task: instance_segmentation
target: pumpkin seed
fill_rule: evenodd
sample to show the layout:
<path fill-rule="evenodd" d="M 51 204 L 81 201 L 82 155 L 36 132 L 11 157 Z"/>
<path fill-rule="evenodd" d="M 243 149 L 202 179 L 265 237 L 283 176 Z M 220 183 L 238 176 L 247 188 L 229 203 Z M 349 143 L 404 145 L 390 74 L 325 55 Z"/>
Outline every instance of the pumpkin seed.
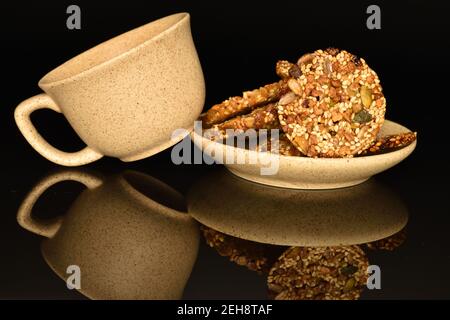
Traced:
<path fill-rule="evenodd" d="M 371 90 L 367 87 L 366 86 L 362 86 L 360 90 L 361 99 L 363 104 L 366 108 L 370 107 L 370 106 L 372 102 L 372 94 Z"/>
<path fill-rule="evenodd" d="M 372 116 L 367 110 L 363 109 L 362 110 L 358 112 L 354 115 L 353 122 L 361 123 L 365 123 L 370 121 L 372 120 Z"/>
<path fill-rule="evenodd" d="M 348 266 L 341 268 L 341 270 L 340 270 L 343 275 L 351 275 L 358 271 L 358 269 L 357 267 L 352 265 L 348 265 Z"/>
<path fill-rule="evenodd" d="M 352 290 L 355 287 L 356 281 L 354 278 L 350 278 L 350 280 L 349 278 L 345 284 L 344 289 L 345 292 Z"/>
<path fill-rule="evenodd" d="M 356 283 L 356 280 L 354 278 L 350 278 L 346 283 L 343 289 L 345 293 L 346 292 L 347 292 L 353 289 Z"/>

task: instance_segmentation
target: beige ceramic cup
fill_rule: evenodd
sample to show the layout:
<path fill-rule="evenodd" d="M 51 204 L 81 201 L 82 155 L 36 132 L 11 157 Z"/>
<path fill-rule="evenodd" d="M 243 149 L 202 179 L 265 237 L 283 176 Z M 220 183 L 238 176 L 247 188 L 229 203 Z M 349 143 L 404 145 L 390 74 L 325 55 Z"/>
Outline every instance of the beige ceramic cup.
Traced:
<path fill-rule="evenodd" d="M 34 149 L 50 161 L 65 166 L 76 166 L 93 162 L 105 155 L 115 157 L 125 161 L 134 161 L 150 156 L 171 146 L 181 140 L 183 136 L 171 137 L 174 130 L 180 128 L 191 130 L 194 121 L 200 114 L 204 104 L 205 88 L 203 75 L 190 30 L 190 17 L 188 13 L 179 13 L 157 20 L 111 39 L 77 56 L 58 67 L 43 77 L 39 82 L 39 86 L 45 93 L 29 98 L 18 105 L 15 111 L 15 120 L 21 132 Z M 87 145 L 82 151 L 72 153 L 64 152 L 55 148 L 45 141 L 30 121 L 30 114 L 36 110 L 45 108 L 62 113 L 79 136 Z"/>
<path fill-rule="evenodd" d="M 185 212 L 184 196 L 152 177 L 133 171 L 128 171 L 120 175 L 105 178 L 84 172 L 68 170 L 54 173 L 46 177 L 31 190 L 22 203 L 17 214 L 18 223 L 27 230 L 46 237 L 41 244 L 42 254 L 46 262 L 57 275 L 67 281 L 70 275 L 67 271 L 68 266 L 78 266 L 80 270 L 80 292 L 91 299 L 180 299 L 197 257 L 199 241 L 198 223 Z M 64 216 L 51 220 L 38 220 L 31 215 L 32 208 L 43 192 L 56 183 L 69 180 L 77 181 L 87 186 L 70 207 Z"/>

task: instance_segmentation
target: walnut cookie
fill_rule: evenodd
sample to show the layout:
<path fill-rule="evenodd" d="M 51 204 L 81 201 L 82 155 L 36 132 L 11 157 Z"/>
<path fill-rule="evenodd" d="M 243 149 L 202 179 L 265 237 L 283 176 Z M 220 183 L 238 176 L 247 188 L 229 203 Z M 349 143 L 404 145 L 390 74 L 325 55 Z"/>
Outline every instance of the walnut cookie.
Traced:
<path fill-rule="evenodd" d="M 279 119 L 282 129 L 294 145 L 305 155 L 309 157 L 351 157 L 360 153 L 372 146 L 383 123 L 386 107 L 386 101 L 377 75 L 367 64 L 364 59 L 360 58 L 344 50 L 333 49 L 319 50 L 301 57 L 296 65 L 290 65 L 286 62 L 278 62 L 277 67 L 277 73 L 286 81 L 291 92 L 284 95 L 277 104 Z"/>

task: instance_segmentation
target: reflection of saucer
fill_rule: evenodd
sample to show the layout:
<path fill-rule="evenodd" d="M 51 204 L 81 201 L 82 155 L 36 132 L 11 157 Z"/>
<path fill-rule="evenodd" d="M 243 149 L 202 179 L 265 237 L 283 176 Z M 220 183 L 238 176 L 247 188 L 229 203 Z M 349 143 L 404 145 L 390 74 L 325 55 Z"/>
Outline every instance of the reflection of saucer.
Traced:
<path fill-rule="evenodd" d="M 346 187 L 361 183 L 374 175 L 393 167 L 412 153 L 416 145 L 416 141 L 402 149 L 378 155 L 350 158 L 323 158 L 317 159 L 305 157 L 285 156 L 262 152 L 262 153 L 216 142 L 203 137 L 194 131 L 190 137 L 196 145 L 219 163 L 223 163 L 234 174 L 248 180 L 268 185 L 298 189 L 329 189 Z M 410 132 L 406 127 L 386 119 L 380 132 L 380 136 Z M 278 166 L 275 174 L 261 175 L 262 170 Z M 237 159 L 246 159 L 241 162 Z"/>
<path fill-rule="evenodd" d="M 387 188 L 372 180 L 357 186 L 337 190 L 317 191 L 310 191 L 274 188 L 249 182 L 236 177 L 222 169 L 200 180 L 188 193 L 188 211 L 196 220 L 209 227 L 229 235 L 258 242 L 294 246 L 332 246 L 365 243 L 385 238 L 399 231 L 406 225 L 408 218 L 407 209 L 398 197 Z"/>

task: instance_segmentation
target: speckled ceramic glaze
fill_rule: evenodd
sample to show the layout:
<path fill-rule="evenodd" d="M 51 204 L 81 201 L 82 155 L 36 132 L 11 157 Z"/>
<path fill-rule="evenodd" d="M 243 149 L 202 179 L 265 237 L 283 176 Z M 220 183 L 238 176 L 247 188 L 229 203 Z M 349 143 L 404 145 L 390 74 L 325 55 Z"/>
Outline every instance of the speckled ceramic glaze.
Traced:
<path fill-rule="evenodd" d="M 285 156 L 263 152 L 257 152 L 215 142 L 201 136 L 195 132 L 191 132 L 191 138 L 195 144 L 216 161 L 223 164 L 234 174 L 245 179 L 263 184 L 287 188 L 304 189 L 330 189 L 346 187 L 356 185 L 365 181 L 374 175 L 393 167 L 411 154 L 416 146 L 416 141 L 410 145 L 397 151 L 376 155 L 352 158 L 316 158 Z M 386 120 L 380 132 L 380 136 L 409 132 L 410 130 L 394 122 Z M 270 163 L 278 163 L 278 169 L 276 173 L 271 175 L 263 175 L 261 169 L 266 167 L 270 167 Z M 227 162 L 227 157 L 232 158 L 232 163 Z M 246 160 L 238 163 L 239 158 Z M 249 161 L 254 158 L 257 161 Z"/>
<path fill-rule="evenodd" d="M 39 85 L 45 92 L 22 102 L 15 110 L 15 120 L 20 130 L 29 143 L 42 155 L 52 162 L 67 166 L 82 165 L 96 160 L 105 155 L 119 158 L 124 161 L 138 160 L 152 155 L 178 142 L 187 133 L 182 133 L 172 137 L 173 131 L 178 128 L 191 129 L 194 121 L 199 115 L 203 107 L 205 94 L 205 86 L 201 68 L 191 35 L 189 13 L 179 13 L 160 19 L 111 39 L 77 56 L 50 72 L 39 81 Z M 63 113 L 75 131 L 87 145 L 86 149 L 73 153 L 62 152 L 53 147 L 42 138 L 30 121 L 30 115 L 34 110 L 46 108 Z"/>
<path fill-rule="evenodd" d="M 257 242 L 291 246 L 334 246 L 360 244 L 389 237 L 404 228 L 408 220 L 408 211 L 402 201 L 388 188 L 373 179 L 357 186 L 335 190 L 309 191 L 277 188 L 253 183 L 235 176 L 223 169 L 207 176 L 194 185 L 188 193 L 188 210 L 190 215 L 206 226 L 229 235 Z"/>
<path fill-rule="evenodd" d="M 180 299 L 197 256 L 199 240 L 198 224 L 187 213 L 178 210 L 185 206 L 183 197 L 168 186 L 148 176 L 132 171 L 105 180 L 82 172 L 65 171 L 53 174 L 38 183 L 24 200 L 18 212 L 17 218 L 20 225 L 30 231 L 49 237 L 42 244 L 42 253 L 49 266 L 64 280 L 69 276 L 66 272 L 68 265 L 76 265 L 80 267 L 81 275 L 81 287 L 80 292 L 90 298 L 99 299 Z M 42 193 L 55 183 L 72 179 L 81 182 L 88 187 L 76 200 L 64 216 L 52 221 L 37 221 L 31 217 L 32 207 Z"/>

